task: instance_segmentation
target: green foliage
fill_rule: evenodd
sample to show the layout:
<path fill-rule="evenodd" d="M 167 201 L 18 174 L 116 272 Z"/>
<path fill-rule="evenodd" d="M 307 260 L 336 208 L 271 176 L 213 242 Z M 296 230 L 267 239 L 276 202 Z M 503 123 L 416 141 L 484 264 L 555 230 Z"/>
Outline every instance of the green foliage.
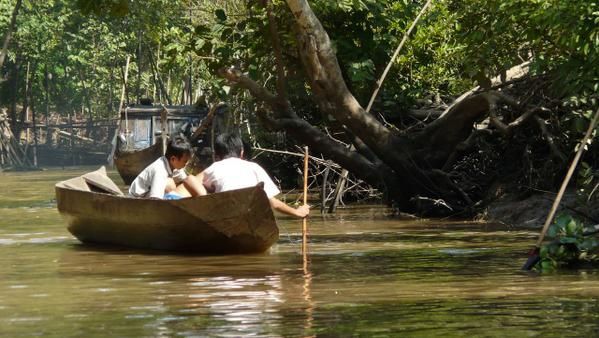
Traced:
<path fill-rule="evenodd" d="M 134 102 L 138 85 L 142 96 L 151 96 L 162 101 L 149 61 L 150 51 L 173 100 L 180 101 L 183 83 L 192 68 L 194 88 L 200 88 L 203 95 L 220 96 L 250 111 L 256 108 L 253 99 L 242 91 L 227 92 L 224 81 L 216 75 L 216 70 L 224 66 L 235 66 L 271 91 L 275 91 L 276 70 L 267 14 L 262 1 L 104 0 L 69 0 L 24 1 L 5 71 L 19 63 L 18 97 L 23 98 L 25 64 L 30 63 L 34 73 L 33 97 L 37 106 L 42 105 L 45 68 L 51 75 L 49 90 L 52 109 L 66 113 L 81 111 L 81 107 L 97 116 L 107 116 L 113 112 L 119 97 L 125 58 L 131 56 L 128 100 Z M 535 72 L 554 72 L 560 76 L 563 91 L 572 97 L 567 106 L 572 112 L 559 120 L 568 139 L 575 141 L 588 121 L 598 82 L 599 9 L 596 2 L 552 0 L 437 0 L 421 19 L 387 76 L 374 110 L 399 115 L 399 108 L 410 108 L 416 100 L 436 96 L 447 102 L 473 85 L 476 78 L 494 76 L 532 56 Z M 376 82 L 408 28 L 424 4 L 425 0 L 312 0 L 310 4 L 331 38 L 343 73 L 350 89 L 363 105 L 368 102 Z M 325 123 L 312 100 L 298 55 L 294 32 L 294 20 L 285 1 L 271 1 L 281 43 L 290 99 L 300 115 L 315 123 Z M 8 25 L 13 1 L 0 1 L 0 28 Z M 9 81 L 1 86 L 0 104 L 9 104 Z M 137 58 L 140 36 L 142 41 L 142 59 Z"/>
<path fill-rule="evenodd" d="M 553 224 L 551 224 L 547 232 L 547 237 L 552 241 L 540 247 L 540 254 L 541 260 L 536 267 L 542 271 L 552 271 L 562 267 L 569 266 L 582 262 L 598 261 L 597 252 L 599 248 L 599 242 L 595 237 L 589 236 L 585 236 L 585 229 L 584 224 L 570 215 L 566 214 L 562 214 L 557 216 Z"/>
<path fill-rule="evenodd" d="M 85 14 L 93 13 L 97 15 L 102 15 L 108 13 L 114 16 L 122 16 L 126 15 L 129 11 L 129 0 L 106 0 L 102 1 L 88 0 L 77 0 L 77 4 Z"/>
<path fill-rule="evenodd" d="M 586 204 L 591 204 L 599 200 L 599 168 L 593 167 L 586 162 L 582 162 L 581 167 L 578 172 L 578 179 L 577 184 L 578 188 L 577 193 L 581 200 L 581 203 Z"/>
<path fill-rule="evenodd" d="M 599 87 L 599 70 L 596 66 L 599 61 L 599 3 L 594 1 L 530 0 L 451 0 L 450 7 L 454 13 L 460 13 L 457 20 L 457 41 L 465 45 L 464 57 L 472 62 L 465 64 L 465 72 L 470 76 L 474 76 L 481 71 L 489 77 L 497 75 L 512 66 L 528 59 L 533 59 L 533 70 L 538 73 L 553 72 L 559 77 L 559 90 L 564 93 L 596 92 Z"/>
<path fill-rule="evenodd" d="M 185 13 L 183 5 L 189 2 L 161 0 L 137 1 L 82 1 L 53 0 L 41 2 L 25 2 L 20 13 L 5 68 L 9 69 L 18 65 L 17 101 L 23 100 L 26 64 L 30 64 L 32 74 L 32 101 L 38 112 L 46 100 L 44 85 L 48 84 L 51 111 L 57 111 L 65 115 L 85 111 L 87 116 L 102 117 L 114 116 L 119 99 L 126 56 L 131 56 L 127 103 L 136 100 L 138 85 L 140 96 L 153 96 L 159 101 L 157 85 L 150 63 L 150 53 L 156 62 L 165 85 L 170 84 L 171 97 L 178 103 L 183 85 L 181 80 L 188 74 L 190 66 L 188 57 L 191 53 L 192 27 L 190 18 L 180 14 Z M 1 88 L 0 104 L 8 105 L 13 98 L 11 92 L 12 82 L 6 81 Z M 207 72 L 196 72 L 194 88 L 198 87 Z M 0 24 L 8 21 L 11 10 L 7 7 L 6 15 L 0 17 Z M 202 63 L 192 59 L 192 67 L 198 69 L 202 67 Z M 138 59 L 138 49 L 141 37 L 141 59 Z M 49 77 L 46 81 L 46 69 Z"/>

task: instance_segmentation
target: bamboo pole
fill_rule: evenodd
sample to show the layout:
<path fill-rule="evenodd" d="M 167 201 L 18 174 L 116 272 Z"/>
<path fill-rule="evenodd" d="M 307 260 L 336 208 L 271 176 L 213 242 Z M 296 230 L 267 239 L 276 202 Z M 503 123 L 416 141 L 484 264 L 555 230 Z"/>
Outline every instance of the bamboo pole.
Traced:
<path fill-rule="evenodd" d="M 120 121 L 120 114 L 123 108 L 127 86 L 129 66 L 130 62 L 130 56 L 128 55 L 126 59 L 125 71 L 124 71 L 122 88 L 120 101 L 119 106 L 118 115 L 117 117 Z M 128 139 L 129 141 L 128 132 L 129 134 L 128 126 L 127 113 L 125 110 L 125 143 L 127 148 L 128 146 Z M 115 137 L 117 133 L 118 135 L 118 130 L 121 128 L 117 128 L 116 130 Z M 114 148 L 112 154 L 114 154 Z"/>
<path fill-rule="evenodd" d="M 124 102 L 125 98 L 125 93 L 127 84 L 129 67 L 130 60 L 130 56 L 127 56 L 124 74 L 122 87 L 120 100 L 118 114 L 117 118 L 121 119 L 120 118 L 120 113 L 123 107 Z"/>
<path fill-rule="evenodd" d="M 530 251 L 528 260 L 521 269 L 525 270 L 531 270 L 540 258 L 539 255 L 539 250 L 549 226 L 551 223 L 564 194 L 568 184 L 579 161 L 587 143 L 591 136 L 599 119 L 599 109 L 598 109 L 585 134 L 585 135 L 579 145 L 579 148 L 573 160 L 563 181 L 544 224 L 541 232 L 535 244 L 535 247 Z"/>
<path fill-rule="evenodd" d="M 545 235 L 548 228 L 556 212 L 558 206 L 563 196 L 567 186 L 579 161 L 587 143 L 599 119 L 599 109 L 598 109 L 583 138 L 579 146 L 579 148 L 571 164 L 559 190 L 555 200 L 545 222 L 541 233 L 535 245 L 536 247 L 540 247 Z"/>
<path fill-rule="evenodd" d="M 303 204 L 305 205 L 307 204 L 307 200 L 308 170 L 308 164 L 309 158 L 307 145 L 304 149 L 304 153 L 303 188 Z M 307 217 L 304 217 L 302 221 L 302 250 L 303 254 L 307 254 L 307 234 L 308 230 L 307 225 Z"/>

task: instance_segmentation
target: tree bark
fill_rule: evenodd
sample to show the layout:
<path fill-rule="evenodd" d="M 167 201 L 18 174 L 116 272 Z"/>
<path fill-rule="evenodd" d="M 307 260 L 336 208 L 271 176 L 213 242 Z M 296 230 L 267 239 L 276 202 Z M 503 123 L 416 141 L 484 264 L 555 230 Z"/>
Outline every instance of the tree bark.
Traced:
<path fill-rule="evenodd" d="M 277 37 L 270 7 L 267 7 L 278 73 L 277 94 L 272 93 L 235 69 L 222 69 L 220 75 L 233 83 L 250 91 L 253 96 L 269 105 L 273 115 L 257 112 L 262 123 L 285 131 L 294 139 L 308 145 L 315 153 L 319 152 L 375 187 L 387 189 L 387 196 L 399 204 L 401 209 L 407 210 L 419 200 L 447 199 L 457 199 L 471 203 L 469 197 L 440 170 L 454 152 L 457 145 L 466 140 L 471 133 L 475 122 L 489 112 L 494 103 L 499 100 L 499 95 L 492 92 L 474 95 L 458 103 L 446 114 L 417 133 L 407 134 L 396 134 L 363 108 L 347 87 L 329 37 L 306 0 L 285 0 L 296 21 L 296 36 L 298 51 L 307 79 L 319 108 L 323 113 L 331 115 L 352 135 L 351 140 L 356 147 L 355 151 L 336 141 L 296 115 L 286 98 L 283 66 L 277 43 Z"/>
<path fill-rule="evenodd" d="M 400 193 L 399 183 L 395 175 L 382 175 L 380 165 L 370 162 L 367 158 L 355 151 L 351 151 L 343 145 L 333 140 L 317 128 L 300 118 L 292 111 L 290 106 L 285 104 L 275 95 L 235 69 L 221 69 L 220 75 L 235 84 L 250 91 L 255 98 L 268 104 L 278 117 L 275 119 L 258 112 L 258 116 L 263 124 L 279 130 L 284 130 L 295 139 L 309 146 L 316 153 L 326 154 L 328 158 L 351 171 L 358 177 L 376 187 Z"/>
<path fill-rule="evenodd" d="M 10 116 L 12 124 L 11 127 L 13 135 L 18 135 L 17 130 L 18 132 L 17 110 L 18 90 L 20 61 L 20 57 L 18 53 L 14 63 L 11 68 L 11 81 L 12 83 L 10 87 L 10 98 L 11 102 L 10 111 Z"/>
<path fill-rule="evenodd" d="M 155 80 L 157 81 L 160 89 L 161 89 L 160 92 L 163 93 L 169 105 L 172 105 L 172 102 L 163 81 L 161 76 L 159 73 L 158 65 L 154 61 L 152 50 L 148 47 L 148 52 L 149 58 L 154 75 Z M 160 97 L 162 96 L 161 94 Z"/>
<path fill-rule="evenodd" d="M 20 140 L 20 135 L 23 128 L 28 118 L 29 100 L 31 96 L 31 84 L 33 81 L 33 74 L 35 74 L 36 65 L 31 66 L 31 62 L 27 62 L 24 93 L 23 106 L 20 118 L 20 122 L 16 131 L 15 137 Z"/>
<path fill-rule="evenodd" d="M 2 49 L 0 53 L 0 68 L 2 67 L 8 50 L 8 46 L 14 30 L 16 23 L 16 21 L 17 15 L 22 3 L 22 0 L 17 0 L 17 1 L 13 10 L 10 23 L 8 28 L 5 34 Z"/>

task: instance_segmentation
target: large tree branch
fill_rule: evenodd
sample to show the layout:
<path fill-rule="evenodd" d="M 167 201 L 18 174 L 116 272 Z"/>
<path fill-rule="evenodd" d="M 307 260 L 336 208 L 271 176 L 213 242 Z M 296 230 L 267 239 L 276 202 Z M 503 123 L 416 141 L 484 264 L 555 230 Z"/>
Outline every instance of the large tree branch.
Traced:
<path fill-rule="evenodd" d="M 278 97 L 262 86 L 250 78 L 243 74 L 240 70 L 233 68 L 223 68 L 219 70 L 219 75 L 221 76 L 230 82 L 248 90 L 257 99 L 266 103 L 270 106 L 278 109 L 282 108 Z"/>
<path fill-rule="evenodd" d="M 327 101 L 333 103 L 335 107 L 328 110 L 337 120 L 344 124 L 357 136 L 362 139 L 379 157 L 392 142 L 393 136 L 388 129 L 371 115 L 365 111 L 349 91 L 344 80 L 334 51 L 328 35 L 315 15 L 306 0 L 287 0 L 288 5 L 296 19 L 299 45 L 298 46 L 300 55 L 315 94 L 320 95 L 322 101 Z"/>
<path fill-rule="evenodd" d="M 475 122 L 485 116 L 489 112 L 491 107 L 498 99 L 493 93 L 482 93 L 467 98 L 461 101 L 452 108 L 449 112 L 433 122 L 423 129 L 414 139 L 416 144 L 424 145 L 418 157 L 429 164 L 433 167 L 440 168 L 446 162 L 448 158 L 459 144 L 466 140 L 471 133 Z"/>
<path fill-rule="evenodd" d="M 409 195 L 412 188 L 419 185 L 421 190 L 425 190 L 434 193 L 436 188 L 433 182 L 427 178 L 425 173 L 411 156 L 410 141 L 396 136 L 362 107 L 348 89 L 344 80 L 329 37 L 306 0 L 286 0 L 296 20 L 298 50 L 311 86 L 319 101 L 328 106 L 327 111 L 367 145 L 377 156 L 397 173 L 402 173 L 398 179 L 402 181 L 402 190 L 405 195 Z"/>
<path fill-rule="evenodd" d="M 231 82 L 250 91 L 255 98 L 267 104 L 279 118 L 271 118 L 262 111 L 257 112 L 258 116 L 262 122 L 272 128 L 285 130 L 290 136 L 299 141 L 310 146 L 313 151 L 321 153 L 341 166 L 349 170 L 357 176 L 373 186 L 395 191 L 399 196 L 400 189 L 395 175 L 389 174 L 389 169 L 382 171 L 381 163 L 376 164 L 371 162 L 365 157 L 357 152 L 347 149 L 344 145 L 334 141 L 320 130 L 297 116 L 287 105 L 282 105 L 276 96 L 253 80 L 234 69 L 223 69 L 219 73 Z M 380 175 L 385 171 L 388 175 Z"/>
<path fill-rule="evenodd" d="M 277 121 L 282 128 L 291 136 L 295 139 L 309 145 L 314 152 L 323 154 L 329 159 L 335 162 L 369 184 L 373 186 L 387 190 L 391 190 L 398 195 L 394 197 L 399 198 L 399 194 L 403 192 L 394 174 L 388 175 L 383 175 L 382 167 L 378 164 L 370 162 L 367 158 L 355 151 L 351 151 L 345 146 L 332 140 L 329 136 L 325 134 L 319 129 L 299 118 L 285 118 Z"/>

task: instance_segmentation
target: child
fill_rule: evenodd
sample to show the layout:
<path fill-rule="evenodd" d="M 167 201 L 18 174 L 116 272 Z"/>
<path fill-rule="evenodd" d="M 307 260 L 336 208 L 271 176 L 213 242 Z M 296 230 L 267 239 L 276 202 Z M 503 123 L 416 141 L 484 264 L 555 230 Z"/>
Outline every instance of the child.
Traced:
<path fill-rule="evenodd" d="M 191 156 L 191 145 L 184 139 L 178 137 L 173 139 L 168 143 L 165 155 L 156 160 L 141 172 L 132 183 L 129 189 L 130 196 L 139 197 L 143 197 L 163 199 L 178 199 L 184 197 L 170 191 L 175 190 L 175 183 L 172 178 L 173 172 L 182 174 L 183 169 Z"/>
<path fill-rule="evenodd" d="M 255 163 L 243 160 L 243 144 L 241 138 L 235 134 L 224 133 L 217 137 L 214 144 L 214 152 L 217 161 L 200 173 L 196 178 L 204 184 L 200 189 L 205 187 L 208 192 L 219 192 L 255 186 L 260 182 L 264 182 L 264 190 L 270 201 L 271 207 L 276 210 L 283 213 L 300 218 L 308 217 L 309 211 L 309 206 L 305 205 L 301 206 L 296 209 L 289 206 L 276 198 L 280 191 L 262 167 Z M 199 189 L 193 185 L 189 186 L 189 180 L 185 180 L 186 186 L 192 194 L 201 194 L 201 189 L 199 193 L 192 192 Z"/>

